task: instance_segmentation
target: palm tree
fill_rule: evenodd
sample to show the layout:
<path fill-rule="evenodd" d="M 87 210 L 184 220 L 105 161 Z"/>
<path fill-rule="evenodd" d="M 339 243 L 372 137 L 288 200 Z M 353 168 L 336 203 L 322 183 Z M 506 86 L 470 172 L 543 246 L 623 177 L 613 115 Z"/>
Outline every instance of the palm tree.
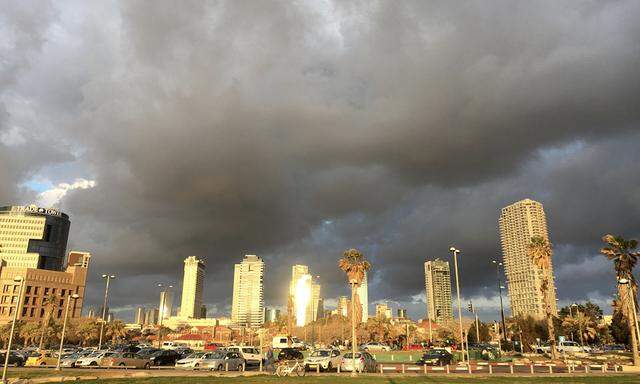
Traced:
<path fill-rule="evenodd" d="M 534 265 L 539 270 L 541 278 L 541 283 L 539 287 L 540 292 L 543 298 L 543 302 L 545 309 L 545 315 L 550 344 L 551 358 L 556 360 L 557 356 L 553 316 L 550 289 L 552 289 L 551 276 L 551 263 L 552 253 L 551 244 L 548 240 L 541 236 L 533 236 L 527 250 L 528 255 L 531 259 Z"/>
<path fill-rule="evenodd" d="M 27 322 L 19 328 L 18 334 L 24 341 L 24 346 L 26 347 L 33 343 L 37 340 L 40 333 L 41 327 L 38 322 Z"/>
<path fill-rule="evenodd" d="M 45 333 L 48 333 L 50 325 L 50 322 L 55 306 L 56 308 L 58 303 L 56 295 L 50 294 L 43 299 L 43 305 L 45 308 L 45 312 L 44 316 L 42 320 L 42 325 L 40 338 L 39 345 L 39 350 L 42 350 L 45 336 Z"/>
<path fill-rule="evenodd" d="M 627 240 L 620 236 L 614 236 L 608 233 L 602 239 L 607 245 L 599 250 L 602 254 L 614 263 L 614 268 L 619 283 L 623 278 L 628 282 L 625 284 L 618 283 L 617 287 L 619 296 L 621 300 L 622 312 L 626 317 L 628 326 L 631 334 L 633 361 L 635 366 L 640 366 L 640 359 L 638 359 L 638 345 L 636 325 L 634 317 L 629 310 L 629 306 L 636 303 L 637 283 L 633 274 L 633 270 L 637 263 L 640 256 L 640 252 L 635 251 L 638 245 L 638 241 L 634 239 Z"/>
<path fill-rule="evenodd" d="M 116 320 L 107 324 L 106 331 L 106 335 L 111 338 L 112 343 L 115 344 L 118 339 L 123 338 L 128 334 L 125 328 L 125 324 L 120 320 Z"/>
<path fill-rule="evenodd" d="M 364 255 L 356 249 L 349 249 L 343 253 L 343 258 L 339 260 L 338 267 L 347 274 L 348 280 L 351 287 L 352 299 L 352 308 L 354 309 L 351 314 L 352 330 L 352 354 L 355 363 L 355 357 L 357 341 L 356 336 L 356 324 L 361 323 L 362 313 L 362 308 L 356 288 L 360 286 L 364 278 L 366 271 L 370 269 L 370 264 L 364 259 Z M 355 376 L 355 368 L 351 373 Z"/>
<path fill-rule="evenodd" d="M 572 316 L 566 316 L 562 323 L 563 328 L 568 329 L 572 334 L 575 332 L 579 334 L 580 340 L 581 345 L 584 345 L 585 340 L 587 341 L 595 339 L 597 333 L 596 324 L 594 320 L 588 315 L 583 312 L 579 311 Z"/>
<path fill-rule="evenodd" d="M 78 319 L 77 329 L 77 333 L 81 341 L 82 346 L 86 346 L 98 340 L 99 336 L 99 326 L 95 318 Z"/>

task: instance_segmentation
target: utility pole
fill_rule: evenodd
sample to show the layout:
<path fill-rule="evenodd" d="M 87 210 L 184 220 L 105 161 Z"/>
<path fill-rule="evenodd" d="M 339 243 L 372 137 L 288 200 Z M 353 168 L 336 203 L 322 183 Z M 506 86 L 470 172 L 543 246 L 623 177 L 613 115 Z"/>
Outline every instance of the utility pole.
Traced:
<path fill-rule="evenodd" d="M 104 296 L 102 316 L 101 321 L 100 333 L 99 338 L 98 351 L 101 351 L 104 330 L 104 326 L 106 322 L 105 316 L 106 316 L 107 303 L 108 299 L 109 285 L 111 279 L 115 279 L 116 275 L 109 275 L 103 274 L 101 278 L 106 279 L 105 293 Z"/>

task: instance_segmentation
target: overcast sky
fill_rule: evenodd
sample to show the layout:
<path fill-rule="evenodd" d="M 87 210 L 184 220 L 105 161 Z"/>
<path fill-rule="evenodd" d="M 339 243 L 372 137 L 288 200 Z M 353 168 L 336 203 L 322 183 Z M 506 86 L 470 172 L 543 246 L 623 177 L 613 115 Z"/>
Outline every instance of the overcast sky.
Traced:
<path fill-rule="evenodd" d="M 99 306 L 104 286 L 100 274 L 115 273 L 110 305 L 127 321 L 136 306 L 158 306 L 157 282 L 181 284 L 183 259 L 194 254 L 207 260 L 205 299 L 211 316 L 230 315 L 233 267 L 247 253 L 264 258 L 266 306 L 284 306 L 291 264 L 304 263 L 322 279 L 322 294 L 330 305 L 349 288 L 336 263 L 344 249 L 357 246 L 372 263 L 368 299 L 406 308 L 414 319 L 425 316 L 423 261 L 438 257 L 449 260 L 449 245 L 461 248 L 461 284 L 464 301 L 473 299 L 484 319 L 497 317 L 496 280 L 491 260 L 501 257 L 497 224 L 500 207 L 528 197 L 544 203 L 553 247 L 559 304 L 590 299 L 606 307 L 614 290 L 613 265 L 597 253 L 604 233 L 640 238 L 640 1 L 483 1 L 479 2 L 395 1 L 70 1 L 60 2 L 0 0 L 0 205 L 36 203 L 58 207 L 71 216 L 70 249 L 90 251 L 93 255 L 87 290 L 87 306 Z"/>

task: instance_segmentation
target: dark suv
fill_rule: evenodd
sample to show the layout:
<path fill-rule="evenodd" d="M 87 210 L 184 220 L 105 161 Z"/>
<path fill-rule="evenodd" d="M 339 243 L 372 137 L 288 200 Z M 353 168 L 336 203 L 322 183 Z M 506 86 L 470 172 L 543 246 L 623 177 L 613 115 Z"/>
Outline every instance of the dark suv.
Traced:
<path fill-rule="evenodd" d="M 158 366 L 175 365 L 175 362 L 181 358 L 181 355 L 177 352 L 173 350 L 161 350 L 154 353 L 150 355 L 150 361 L 151 365 Z"/>

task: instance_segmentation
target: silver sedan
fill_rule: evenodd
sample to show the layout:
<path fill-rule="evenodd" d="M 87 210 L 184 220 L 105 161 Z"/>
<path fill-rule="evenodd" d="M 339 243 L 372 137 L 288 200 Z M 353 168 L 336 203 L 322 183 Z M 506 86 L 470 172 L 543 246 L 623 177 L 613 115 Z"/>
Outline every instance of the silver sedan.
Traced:
<path fill-rule="evenodd" d="M 242 371 L 246 368 L 246 362 L 238 352 L 228 351 L 216 351 L 206 355 L 201 359 L 200 364 L 202 368 L 207 369 L 221 371 L 227 370 Z"/>

